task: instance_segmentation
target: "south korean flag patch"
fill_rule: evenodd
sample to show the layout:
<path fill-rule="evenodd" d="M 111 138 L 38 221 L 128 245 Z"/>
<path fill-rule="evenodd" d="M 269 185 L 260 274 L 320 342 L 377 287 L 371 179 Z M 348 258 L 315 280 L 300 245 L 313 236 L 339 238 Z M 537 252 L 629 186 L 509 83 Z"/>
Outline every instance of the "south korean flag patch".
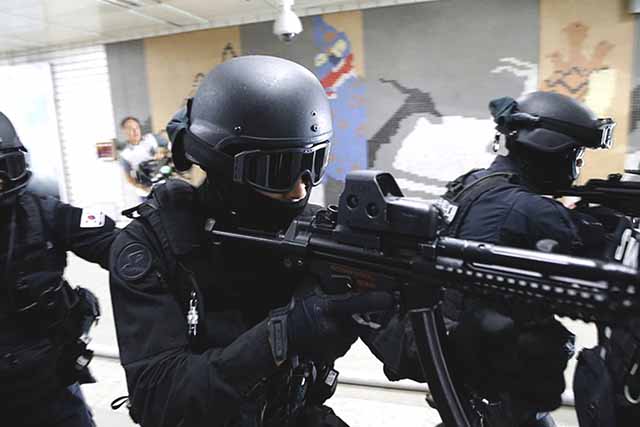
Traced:
<path fill-rule="evenodd" d="M 106 218 L 105 213 L 97 209 L 86 208 L 82 210 L 80 222 L 80 228 L 98 228 L 104 226 Z"/>

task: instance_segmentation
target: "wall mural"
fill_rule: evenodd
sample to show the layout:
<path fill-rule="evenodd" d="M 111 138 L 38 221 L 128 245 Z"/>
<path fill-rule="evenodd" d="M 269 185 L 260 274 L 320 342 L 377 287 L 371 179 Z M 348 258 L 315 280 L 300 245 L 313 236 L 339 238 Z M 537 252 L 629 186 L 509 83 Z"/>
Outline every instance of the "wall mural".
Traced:
<path fill-rule="evenodd" d="M 380 82 L 389 85 L 405 96 L 403 103 L 368 141 L 369 145 L 369 166 L 375 166 L 377 162 L 376 154 L 383 145 L 390 144 L 397 136 L 401 140 L 394 142 L 397 148 L 390 168 L 402 189 L 409 195 L 427 198 L 434 198 L 444 193 L 446 184 L 451 180 L 473 168 L 487 166 L 495 157 L 490 136 L 494 134 L 494 122 L 490 117 L 484 118 L 462 115 L 442 114 L 437 107 L 430 93 L 418 88 L 409 88 L 394 80 L 381 78 Z M 535 90 L 537 82 L 537 64 L 511 57 L 500 58 L 501 64 L 489 71 L 494 74 L 507 73 L 521 80 L 522 94 Z M 474 143 L 474 139 L 485 136 L 487 143 Z M 415 119 L 411 125 L 407 123 L 413 116 Z M 407 125 L 411 128 L 402 130 Z"/>
<path fill-rule="evenodd" d="M 487 167 L 495 157 L 492 147 L 495 126 L 488 111 L 488 101 L 501 96 L 516 96 L 536 89 L 538 76 L 536 32 L 538 28 L 537 6 L 529 1 L 506 2 L 497 0 L 474 1 L 470 0 L 452 0 L 445 2 L 433 2 L 389 8 L 371 9 L 363 13 L 367 86 L 367 137 L 369 148 L 369 167 L 391 171 L 406 196 L 434 199 L 444 193 L 446 183 L 473 168 Z M 469 15 L 482 18 L 470 20 Z"/>
<path fill-rule="evenodd" d="M 630 124 L 630 96 L 633 88 L 632 82 L 634 35 L 634 16 L 628 13 L 628 2 L 624 0 L 610 0 L 604 9 L 601 2 L 596 0 L 567 0 L 560 2 L 553 0 L 540 0 L 540 88 L 564 94 L 585 103 L 598 117 L 613 117 L 617 124 L 614 135 L 614 146 L 608 150 L 588 150 L 579 182 L 595 177 L 606 177 L 609 173 L 622 172 L 628 154 L 632 148 L 628 145 Z"/>
<path fill-rule="evenodd" d="M 188 93 L 184 98 L 182 102 L 181 106 L 185 106 L 188 99 L 193 97 L 197 91 L 198 88 L 205 76 L 205 73 L 209 70 L 202 70 L 204 71 L 199 71 L 194 74 L 191 84 L 191 87 Z M 224 62 L 229 59 L 237 57 L 238 55 L 235 50 L 232 43 L 228 42 L 222 50 L 221 55 L 221 62 Z"/>
<path fill-rule="evenodd" d="M 625 169 L 634 170 L 640 170 L 640 85 L 637 85 L 633 90 L 630 98 L 631 102 L 630 123 L 630 128 L 629 130 L 630 134 L 627 155 L 625 159 Z M 640 176 L 637 175 L 632 177 L 635 180 L 640 180 Z"/>
<path fill-rule="evenodd" d="M 313 21 L 313 41 L 315 46 L 319 51 L 314 58 L 314 70 L 324 87 L 331 104 L 334 120 L 334 134 L 332 142 L 330 162 L 327 171 L 327 177 L 332 181 L 344 182 L 347 173 L 354 170 L 367 168 L 367 145 L 362 125 L 366 122 L 366 111 L 364 94 L 366 89 L 364 82 L 356 73 L 354 62 L 355 53 L 352 48 L 350 40 L 346 33 L 338 30 L 324 20 L 322 16 L 314 16 Z M 329 185 L 327 199 L 332 200 L 337 199 L 338 194 L 334 194 L 331 190 L 336 185 Z"/>
<path fill-rule="evenodd" d="M 636 15 L 635 21 L 636 31 L 636 36 L 634 42 L 634 47 L 633 88 L 630 98 L 630 111 L 629 138 L 627 150 L 627 154 L 624 165 L 626 169 L 636 170 L 640 170 L 640 39 L 638 36 L 638 31 L 640 23 L 640 16 Z M 635 180 L 640 180 L 640 176 L 634 176 Z"/>
<path fill-rule="evenodd" d="M 238 56 L 238 54 L 234 48 L 232 42 L 228 42 L 223 49 L 222 54 L 221 62 L 224 62 L 229 59 L 234 58 Z"/>
<path fill-rule="evenodd" d="M 330 100 L 334 117 L 334 135 L 330 165 L 324 187 L 313 193 L 323 193 L 322 202 L 336 202 L 346 174 L 353 169 L 373 168 L 392 171 L 406 195 L 432 198 L 442 194 L 447 182 L 474 167 L 486 167 L 496 154 L 491 149 L 494 133 L 494 124 L 486 107 L 490 99 L 506 95 L 516 97 L 540 88 L 570 95 L 587 103 L 599 115 L 615 116 L 619 123 L 616 137 L 619 150 L 627 150 L 623 126 L 638 134 L 636 146 L 630 145 L 627 165 L 640 163 L 640 78 L 633 96 L 632 122 L 628 126 L 619 95 L 626 90 L 624 77 L 627 27 L 613 8 L 604 16 L 594 4 L 592 12 L 576 17 L 571 15 L 572 6 L 564 5 L 555 13 L 551 1 L 515 0 L 507 4 L 501 0 L 487 0 L 481 3 L 471 0 L 450 0 L 302 18 L 305 31 L 292 44 L 284 44 L 271 35 L 271 23 L 259 23 L 145 40 L 144 45 L 154 128 L 165 122 L 165 116 L 188 97 L 193 96 L 206 72 L 211 66 L 242 54 L 264 54 L 285 57 L 306 66 L 318 76 Z M 596 162 L 598 171 L 612 171 L 622 155 L 613 151 L 605 160 L 587 161 L 588 168 Z M 467 30 L 453 34 L 451 30 L 463 25 Z M 483 20 L 468 20 L 469 15 L 482 16 Z M 169 67 L 166 60 L 170 55 L 173 59 Z"/>
<path fill-rule="evenodd" d="M 372 137 L 368 140 L 369 148 L 368 164 L 371 165 L 375 164 L 375 156 L 380 144 L 389 144 L 399 131 L 401 122 L 415 114 L 431 114 L 436 117 L 442 117 L 442 113 L 438 112 L 432 99 L 430 94 L 418 88 L 407 88 L 395 80 L 388 80 L 380 77 L 379 81 L 385 84 L 389 84 L 400 93 L 406 96 L 403 103 Z"/>
<path fill-rule="evenodd" d="M 587 101 L 587 97 L 592 79 L 598 79 L 597 75 L 612 71 L 606 61 L 606 57 L 614 47 L 610 42 L 603 40 L 598 43 L 589 55 L 585 55 L 585 42 L 588 36 L 589 28 L 586 24 L 578 21 L 571 23 L 562 29 L 566 36 L 569 45 L 568 54 L 565 60 L 561 52 L 557 50 L 551 53 L 549 57 L 553 66 L 553 73 L 548 78 L 544 79 L 541 89 L 560 93 L 574 98 L 583 102 Z"/>

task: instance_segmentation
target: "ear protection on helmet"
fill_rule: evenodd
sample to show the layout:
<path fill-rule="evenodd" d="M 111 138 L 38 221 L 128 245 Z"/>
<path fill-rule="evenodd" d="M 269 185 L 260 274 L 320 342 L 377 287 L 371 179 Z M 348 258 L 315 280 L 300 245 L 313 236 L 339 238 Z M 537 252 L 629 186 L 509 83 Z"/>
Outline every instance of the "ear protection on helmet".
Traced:
<path fill-rule="evenodd" d="M 184 144 L 184 137 L 189 127 L 189 117 L 192 100 L 192 98 L 189 98 L 185 107 L 182 108 L 175 113 L 167 125 L 166 130 L 172 144 L 171 149 L 173 162 L 177 170 L 182 171 L 188 170 L 193 164 L 186 156 Z"/>

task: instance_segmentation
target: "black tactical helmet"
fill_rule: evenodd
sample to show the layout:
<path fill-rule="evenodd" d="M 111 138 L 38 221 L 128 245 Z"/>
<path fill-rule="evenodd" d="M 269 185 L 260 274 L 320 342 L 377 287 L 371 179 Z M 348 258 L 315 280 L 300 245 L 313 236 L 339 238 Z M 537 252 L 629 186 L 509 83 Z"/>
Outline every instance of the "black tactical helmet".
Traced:
<path fill-rule="evenodd" d="M 494 100 L 490 102 L 489 107 L 497 125 L 497 130 L 505 135 L 510 136 L 519 143 L 533 150 L 549 153 L 558 153 L 582 147 L 591 148 L 610 148 L 613 142 L 612 133 L 615 123 L 611 118 L 598 119 L 591 110 L 584 105 L 573 99 L 564 95 L 551 92 L 538 91 L 523 96 L 516 101 L 507 97 Z"/>
<path fill-rule="evenodd" d="M 25 188 L 31 176 L 31 172 L 28 170 L 24 154 L 27 150 L 22 144 L 11 122 L 4 114 L 0 112 L 0 201 L 6 200 L 11 196 L 16 195 Z"/>
<path fill-rule="evenodd" d="M 610 148 L 613 142 L 613 130 L 615 123 L 611 118 L 597 119 L 592 111 L 578 101 L 561 94 L 538 91 L 523 96 L 517 101 L 508 97 L 497 99 L 490 102 L 489 107 L 496 123 L 498 132 L 505 135 L 510 156 L 518 163 L 529 182 L 541 190 L 553 190 L 569 186 L 578 176 L 583 165 L 583 156 L 586 148 Z"/>
<path fill-rule="evenodd" d="M 193 99 L 189 101 L 186 108 L 177 113 L 166 128 L 171 139 L 174 162 L 179 169 L 187 169 L 191 163 L 199 164 L 209 175 L 216 176 L 218 181 L 231 181 L 237 184 L 245 184 L 262 191 L 285 193 L 291 190 L 300 176 L 307 174 L 311 185 L 319 184 L 324 174 L 328 160 L 332 126 L 330 106 L 323 87 L 314 74 L 299 64 L 281 58 L 265 56 L 242 56 L 222 63 L 209 72 L 200 85 Z"/>

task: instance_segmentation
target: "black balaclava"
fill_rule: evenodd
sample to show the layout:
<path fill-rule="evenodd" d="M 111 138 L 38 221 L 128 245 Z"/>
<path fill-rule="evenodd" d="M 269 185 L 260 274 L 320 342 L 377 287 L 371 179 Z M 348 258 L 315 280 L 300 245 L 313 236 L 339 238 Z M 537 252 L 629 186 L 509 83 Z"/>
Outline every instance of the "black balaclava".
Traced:
<path fill-rule="evenodd" d="M 510 143 L 508 140 L 507 145 L 509 152 L 508 156 L 518 167 L 524 183 L 536 192 L 546 193 L 569 188 L 573 183 L 577 177 L 573 176 L 573 163 L 575 162 L 576 150 L 569 150 L 565 152 L 549 154 L 527 148 L 517 143 Z"/>
<path fill-rule="evenodd" d="M 273 199 L 258 192 L 248 185 L 234 183 L 230 184 L 209 175 L 199 190 L 200 200 L 204 206 L 216 219 L 233 226 L 248 228 L 253 228 L 266 231 L 279 231 L 285 229 L 295 217 L 303 212 L 308 202 L 312 187 L 306 184 L 307 192 L 306 197 L 298 201 L 286 201 Z"/>

